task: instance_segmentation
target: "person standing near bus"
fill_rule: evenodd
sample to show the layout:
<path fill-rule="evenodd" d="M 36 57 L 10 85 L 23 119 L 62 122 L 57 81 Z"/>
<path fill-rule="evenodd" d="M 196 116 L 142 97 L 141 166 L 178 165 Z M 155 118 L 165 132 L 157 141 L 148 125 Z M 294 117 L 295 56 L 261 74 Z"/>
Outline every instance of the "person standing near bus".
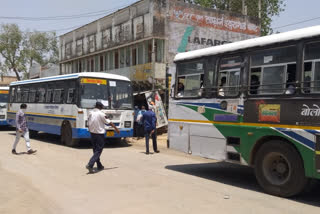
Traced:
<path fill-rule="evenodd" d="M 89 171 L 89 173 L 93 173 L 93 167 L 96 162 L 98 170 L 103 170 L 104 168 L 100 161 L 100 157 L 104 148 L 105 142 L 105 124 L 111 125 L 115 130 L 118 134 L 120 133 L 117 127 L 108 119 L 107 119 L 105 114 L 101 111 L 103 108 L 103 104 L 100 102 L 96 102 L 95 108 L 89 113 L 88 119 L 88 123 L 89 131 L 91 135 L 91 140 L 93 148 L 93 155 L 86 166 L 86 167 Z"/>
<path fill-rule="evenodd" d="M 150 136 L 152 137 L 153 147 L 153 149 L 155 153 L 159 153 L 159 150 L 157 149 L 157 145 L 156 126 L 156 120 L 157 122 L 156 116 L 153 110 L 154 110 L 154 106 L 150 104 L 149 109 L 149 110 L 144 113 L 142 119 L 142 121 L 144 125 L 144 130 L 146 145 L 146 153 L 148 156 L 149 152 L 149 140 Z"/>
<path fill-rule="evenodd" d="M 36 150 L 32 150 L 30 146 L 29 130 L 28 130 L 26 117 L 25 113 L 27 108 L 27 105 L 23 103 L 23 104 L 20 105 L 20 109 L 16 114 L 16 138 L 13 145 L 12 154 L 19 154 L 16 152 L 16 148 L 19 141 L 22 135 L 24 138 L 26 143 L 27 151 L 28 154 L 32 154 L 36 152 Z"/>

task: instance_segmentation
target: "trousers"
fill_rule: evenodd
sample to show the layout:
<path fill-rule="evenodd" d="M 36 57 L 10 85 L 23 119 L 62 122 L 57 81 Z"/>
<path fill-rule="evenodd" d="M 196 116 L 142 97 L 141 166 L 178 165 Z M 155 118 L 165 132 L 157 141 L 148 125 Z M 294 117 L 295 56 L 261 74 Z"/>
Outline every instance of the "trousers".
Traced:
<path fill-rule="evenodd" d="M 151 136 L 153 144 L 153 149 L 156 153 L 157 149 L 158 151 L 157 146 L 157 138 L 156 131 L 154 131 L 154 132 Z M 149 153 L 149 140 L 151 132 L 152 131 L 145 131 L 145 135 L 146 147 L 146 153 Z"/>
<path fill-rule="evenodd" d="M 29 131 L 27 131 L 29 130 L 25 131 L 21 133 L 18 131 L 16 131 L 16 137 L 13 145 L 13 149 L 16 150 L 17 145 L 22 135 L 24 137 L 27 149 L 28 152 L 31 149 L 30 144 Z"/>
<path fill-rule="evenodd" d="M 100 134 L 90 133 L 91 135 L 91 140 L 93 148 L 93 155 L 89 161 L 88 165 L 91 167 L 93 167 L 95 163 L 97 163 L 97 167 L 102 166 L 101 162 L 100 161 L 100 157 L 104 148 L 105 142 L 104 134 Z"/>

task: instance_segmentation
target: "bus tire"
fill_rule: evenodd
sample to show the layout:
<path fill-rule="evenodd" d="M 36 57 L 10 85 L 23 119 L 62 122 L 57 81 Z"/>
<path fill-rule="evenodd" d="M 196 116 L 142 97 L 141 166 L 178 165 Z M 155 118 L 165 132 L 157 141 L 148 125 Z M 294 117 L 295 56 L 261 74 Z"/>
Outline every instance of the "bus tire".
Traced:
<path fill-rule="evenodd" d="M 37 136 L 38 132 L 38 131 L 33 130 L 29 130 L 29 137 L 31 138 L 35 138 Z"/>
<path fill-rule="evenodd" d="M 256 155 L 255 168 L 254 166 L 255 173 L 257 180 L 260 185 L 267 193 L 278 196 L 285 197 L 290 197 L 298 194 L 302 192 L 306 186 L 309 180 L 305 176 L 305 174 L 303 162 L 300 156 L 294 147 L 281 140 L 274 140 L 264 144 L 258 151 Z"/>
<path fill-rule="evenodd" d="M 62 124 L 61 129 L 61 140 L 62 144 L 63 144 L 70 147 L 74 147 L 78 145 L 78 139 L 76 139 L 72 138 L 72 129 L 71 125 L 68 121 L 64 121 Z"/>

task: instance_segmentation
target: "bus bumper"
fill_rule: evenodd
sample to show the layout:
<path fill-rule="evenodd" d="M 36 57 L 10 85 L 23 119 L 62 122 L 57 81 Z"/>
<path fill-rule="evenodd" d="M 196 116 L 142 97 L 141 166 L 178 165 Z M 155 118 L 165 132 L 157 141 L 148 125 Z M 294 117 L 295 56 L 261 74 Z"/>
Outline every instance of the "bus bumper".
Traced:
<path fill-rule="evenodd" d="M 119 129 L 120 133 L 118 134 L 114 131 L 107 131 L 107 132 L 105 135 L 106 138 L 117 138 L 128 137 L 132 137 L 133 135 L 133 129 L 131 128 L 123 128 Z M 89 133 L 88 129 L 73 129 L 73 138 L 79 138 L 83 139 L 87 138 L 91 138 L 90 131 Z M 110 136 L 106 136 L 108 132 L 108 135 Z M 111 137 L 110 135 L 114 135 L 112 136 Z"/>

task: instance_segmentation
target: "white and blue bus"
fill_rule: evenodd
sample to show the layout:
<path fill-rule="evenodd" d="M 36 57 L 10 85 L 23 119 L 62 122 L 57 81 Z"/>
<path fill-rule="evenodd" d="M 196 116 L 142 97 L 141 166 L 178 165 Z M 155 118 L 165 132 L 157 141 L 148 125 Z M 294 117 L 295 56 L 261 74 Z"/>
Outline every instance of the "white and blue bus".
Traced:
<path fill-rule="evenodd" d="M 94 108 L 96 102 L 99 101 L 103 103 L 104 107 L 103 111 L 109 118 L 120 130 L 120 134 L 118 134 L 110 127 L 106 125 L 106 138 L 116 138 L 129 137 L 133 136 L 133 101 L 132 86 L 129 79 L 119 75 L 89 72 L 71 74 L 37 79 L 14 82 L 10 84 L 8 112 L 8 124 L 15 126 L 15 115 L 22 103 L 27 103 L 27 119 L 31 137 L 40 131 L 52 134 L 61 135 L 61 142 L 68 146 L 73 146 L 77 145 L 80 139 L 90 138 L 87 120 L 89 111 Z"/>
<path fill-rule="evenodd" d="M 4 126 L 8 125 L 6 118 L 7 112 L 8 95 L 9 93 L 9 87 L 0 87 L 0 126 Z"/>

